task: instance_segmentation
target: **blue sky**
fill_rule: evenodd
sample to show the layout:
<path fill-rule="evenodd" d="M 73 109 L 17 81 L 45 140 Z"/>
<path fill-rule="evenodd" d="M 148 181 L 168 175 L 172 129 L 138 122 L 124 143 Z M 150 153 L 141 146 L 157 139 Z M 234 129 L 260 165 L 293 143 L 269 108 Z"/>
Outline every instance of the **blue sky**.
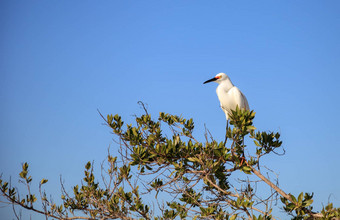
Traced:
<path fill-rule="evenodd" d="M 136 101 L 140 100 L 148 104 L 149 112 L 155 117 L 162 111 L 194 118 L 197 136 L 203 140 L 204 125 L 206 125 L 216 139 L 224 139 L 225 117 L 219 105 L 215 90 L 217 84 L 201 84 L 220 72 L 226 72 L 234 83 L 247 97 L 251 108 L 257 112 L 255 126 L 262 130 L 280 131 L 286 152 L 286 156 L 265 158 L 265 164 L 279 173 L 280 185 L 285 191 L 296 194 L 302 191 L 315 193 L 314 208 L 319 209 L 329 200 L 340 207 L 340 161 L 339 120 L 340 44 L 340 1 L 132 1 L 86 1 L 72 0 L 30 1 L 2 0 L 0 4 L 0 101 L 1 105 L 0 148 L 0 172 L 6 180 L 11 176 L 14 184 L 22 162 L 28 161 L 36 186 L 41 178 L 50 179 L 45 189 L 52 194 L 60 193 L 59 180 L 60 174 L 68 187 L 80 183 L 85 163 L 94 160 L 98 170 L 107 153 L 107 147 L 115 147 L 109 129 L 103 125 L 97 109 L 105 115 L 118 113 L 128 122 L 133 122 L 133 115 L 143 113 Z M 13 215 L 10 208 L 0 208 L 0 215 L 10 219 Z"/>

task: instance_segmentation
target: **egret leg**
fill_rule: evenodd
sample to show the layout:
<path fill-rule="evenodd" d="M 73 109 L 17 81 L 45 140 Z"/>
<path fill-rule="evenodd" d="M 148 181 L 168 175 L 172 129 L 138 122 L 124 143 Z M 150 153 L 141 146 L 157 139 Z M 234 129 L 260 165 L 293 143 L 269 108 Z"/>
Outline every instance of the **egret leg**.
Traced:
<path fill-rule="evenodd" d="M 227 120 L 226 131 L 225 139 L 224 143 L 224 147 L 226 145 L 227 141 L 227 136 L 228 128 L 229 120 Z"/>

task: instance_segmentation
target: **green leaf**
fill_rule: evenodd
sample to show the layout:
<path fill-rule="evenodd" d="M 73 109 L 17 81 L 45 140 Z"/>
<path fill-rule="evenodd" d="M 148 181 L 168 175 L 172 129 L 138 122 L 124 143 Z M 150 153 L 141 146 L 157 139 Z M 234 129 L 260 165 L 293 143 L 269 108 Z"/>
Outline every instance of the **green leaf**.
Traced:
<path fill-rule="evenodd" d="M 187 159 L 191 162 L 197 162 L 200 160 L 198 158 L 194 157 L 190 157 Z"/>
<path fill-rule="evenodd" d="M 313 200 L 311 199 L 304 202 L 304 207 L 306 207 L 310 206 L 313 202 Z"/>
<path fill-rule="evenodd" d="M 237 218 L 237 214 L 232 215 L 229 219 L 230 220 L 235 220 Z"/>
<path fill-rule="evenodd" d="M 297 203 L 297 201 L 294 195 L 290 194 L 291 197 L 294 203 Z"/>
<path fill-rule="evenodd" d="M 293 203 L 289 203 L 286 207 L 288 208 L 286 209 L 292 210 L 297 206 Z"/>
<path fill-rule="evenodd" d="M 27 171 L 28 170 L 28 166 L 29 166 L 27 162 L 25 162 L 22 167 L 23 171 Z"/>
<path fill-rule="evenodd" d="M 42 179 L 40 183 L 42 185 L 48 182 L 48 180 L 46 179 Z"/>
<path fill-rule="evenodd" d="M 89 170 L 91 167 L 91 162 L 90 161 L 86 163 L 88 164 L 85 165 L 86 170 Z"/>
<path fill-rule="evenodd" d="M 242 169 L 243 172 L 247 174 L 251 174 L 251 168 L 247 166 L 243 166 Z"/>
<path fill-rule="evenodd" d="M 301 192 L 298 197 L 298 203 L 301 204 L 302 202 L 303 196 L 303 192 Z"/>
<path fill-rule="evenodd" d="M 252 126 L 247 126 L 247 129 L 250 130 L 256 130 L 256 127 Z"/>

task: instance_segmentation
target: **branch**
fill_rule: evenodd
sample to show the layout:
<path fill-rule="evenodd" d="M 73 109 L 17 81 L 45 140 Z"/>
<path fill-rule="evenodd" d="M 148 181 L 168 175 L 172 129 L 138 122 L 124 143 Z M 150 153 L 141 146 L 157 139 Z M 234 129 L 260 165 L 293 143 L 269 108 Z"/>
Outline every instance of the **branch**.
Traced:
<path fill-rule="evenodd" d="M 240 196 L 236 194 L 232 194 L 231 192 L 228 192 L 222 189 L 217 185 L 210 180 L 206 175 L 204 178 L 206 180 L 217 189 L 221 192 L 225 194 L 230 196 L 237 197 L 237 198 L 240 197 Z M 261 213 L 262 214 L 267 215 L 267 213 L 255 207 L 251 206 L 251 210 L 252 209 Z M 228 204 L 232 204 L 231 203 L 232 200 L 228 199 L 230 200 L 227 200 Z M 246 214 L 249 216 L 249 212 L 247 210 Z M 274 220 L 275 220 L 275 218 L 271 218 Z M 241 209 L 244 211 L 246 210 Z"/>
<path fill-rule="evenodd" d="M 22 204 L 18 201 L 10 197 L 1 190 L 2 194 L 10 201 L 11 201 L 13 205 L 18 205 L 28 210 L 31 210 L 40 214 L 57 219 L 64 220 L 82 219 L 95 220 L 91 218 L 78 216 L 65 218 L 59 217 L 52 214 L 47 213 L 40 210 L 36 209 L 32 206 L 27 206 Z"/>
<path fill-rule="evenodd" d="M 264 176 L 257 170 L 253 167 L 248 165 L 251 169 L 253 173 L 266 183 L 272 188 L 285 198 L 291 202 L 295 204 L 296 204 L 292 199 L 290 195 L 286 193 L 274 184 L 268 179 Z M 322 218 L 323 216 L 323 214 L 322 213 L 318 213 L 312 212 L 304 208 L 304 212 L 305 211 L 311 215 L 312 217 L 317 218 Z"/>

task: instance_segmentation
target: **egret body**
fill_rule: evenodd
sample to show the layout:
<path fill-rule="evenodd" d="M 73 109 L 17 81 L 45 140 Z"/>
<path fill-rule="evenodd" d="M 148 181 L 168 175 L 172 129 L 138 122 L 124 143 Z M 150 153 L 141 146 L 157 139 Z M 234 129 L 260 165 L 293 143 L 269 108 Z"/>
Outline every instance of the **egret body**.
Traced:
<path fill-rule="evenodd" d="M 224 73 L 219 73 L 213 78 L 204 82 L 204 84 L 208 83 L 209 82 L 216 82 L 219 84 L 216 90 L 217 95 L 220 102 L 220 106 L 226 115 L 227 123 L 229 119 L 229 114 L 231 114 L 231 110 L 235 110 L 237 105 L 240 109 L 244 109 L 249 110 L 249 107 L 248 102 L 245 96 L 238 88 L 234 86 L 228 76 Z"/>

